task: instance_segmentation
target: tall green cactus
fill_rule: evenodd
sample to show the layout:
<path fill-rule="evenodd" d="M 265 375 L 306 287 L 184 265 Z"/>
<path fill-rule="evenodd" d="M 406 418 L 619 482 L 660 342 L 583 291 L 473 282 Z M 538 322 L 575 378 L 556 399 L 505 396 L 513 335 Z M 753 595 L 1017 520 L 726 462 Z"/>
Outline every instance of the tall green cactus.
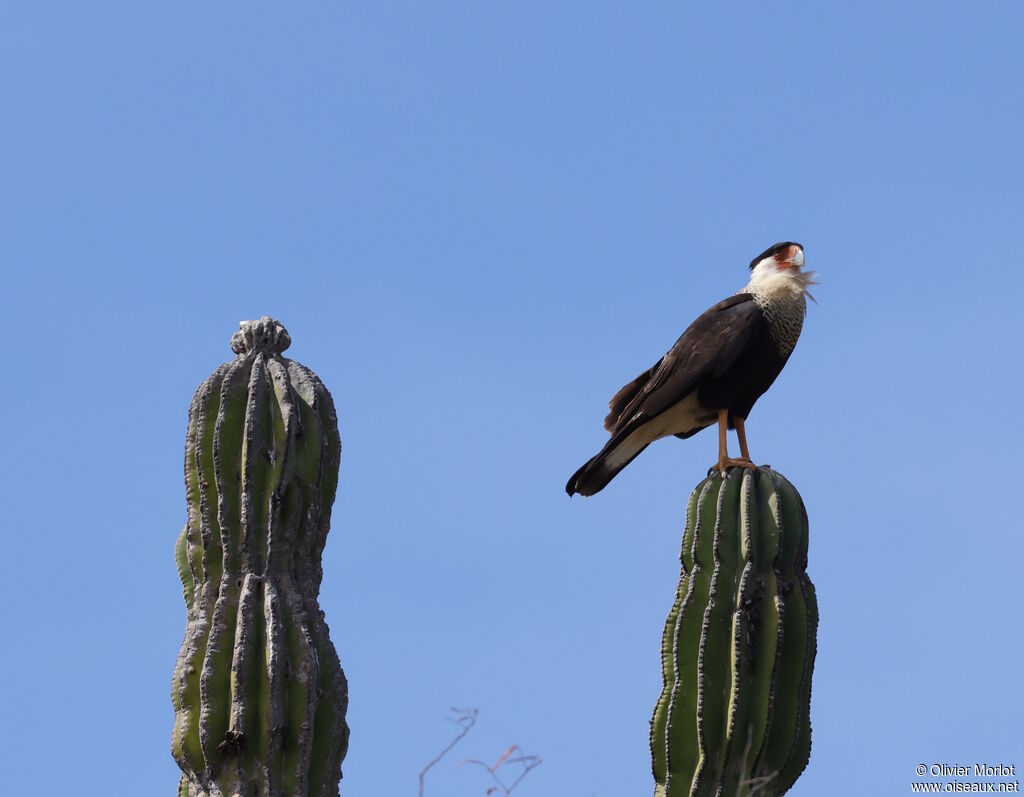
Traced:
<path fill-rule="evenodd" d="M 662 640 L 663 688 L 650 726 L 655 797 L 781 795 L 791 787 L 810 759 L 809 705 L 818 616 L 815 590 L 806 573 L 808 537 L 807 516 L 800 496 L 785 478 L 765 466 L 755 471 L 732 469 L 725 480 L 717 472 L 700 483 L 689 498 L 681 552 L 682 574 Z"/>
<path fill-rule="evenodd" d="M 187 609 L 186 633 L 171 680 L 175 719 L 170 748 L 183 773 L 177 794 L 190 797 L 337 795 L 349 732 L 345 721 L 348 699 L 347 683 L 317 599 L 322 578 L 321 560 L 337 485 L 341 446 L 332 396 L 314 373 L 281 355 L 291 342 L 287 332 L 276 320 L 242 321 L 230 344 L 237 357 L 220 367 L 196 391 L 189 412 L 185 462 L 188 519 L 174 549 Z"/>

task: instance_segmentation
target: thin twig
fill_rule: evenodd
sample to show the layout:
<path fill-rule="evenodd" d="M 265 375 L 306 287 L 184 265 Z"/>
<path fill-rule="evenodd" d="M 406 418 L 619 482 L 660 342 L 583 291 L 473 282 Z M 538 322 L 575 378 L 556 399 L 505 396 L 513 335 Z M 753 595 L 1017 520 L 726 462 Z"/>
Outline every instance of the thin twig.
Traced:
<path fill-rule="evenodd" d="M 423 797 L 424 789 L 424 781 L 427 771 L 441 761 L 445 755 L 455 747 L 466 735 L 476 722 L 479 709 L 473 708 L 464 709 L 452 707 L 451 711 L 455 716 L 449 720 L 462 727 L 460 731 L 448 745 L 419 772 L 419 797 Z"/>
<path fill-rule="evenodd" d="M 512 745 L 499 759 L 492 767 L 483 762 L 475 759 L 461 761 L 458 765 L 472 764 L 480 766 L 489 772 L 498 787 L 490 787 L 485 794 L 489 795 L 498 790 L 506 797 L 508 797 L 530 771 L 542 763 L 541 757 L 537 755 L 522 755 L 510 759 L 511 754 L 516 751 L 523 752 L 518 745 Z M 506 785 L 496 773 L 504 764 L 521 764 L 523 768 L 511 785 Z"/>

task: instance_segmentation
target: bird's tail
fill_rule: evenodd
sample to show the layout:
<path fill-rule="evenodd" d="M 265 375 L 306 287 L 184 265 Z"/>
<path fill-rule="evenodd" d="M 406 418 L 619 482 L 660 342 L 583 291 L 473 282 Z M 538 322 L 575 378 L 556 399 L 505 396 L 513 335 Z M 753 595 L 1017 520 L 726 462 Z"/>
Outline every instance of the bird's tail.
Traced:
<path fill-rule="evenodd" d="M 592 496 L 601 490 L 624 468 L 647 447 L 649 441 L 638 440 L 636 434 L 614 435 L 599 453 L 589 460 L 573 474 L 566 485 L 566 492 L 570 497 L 575 493 L 585 496 Z"/>

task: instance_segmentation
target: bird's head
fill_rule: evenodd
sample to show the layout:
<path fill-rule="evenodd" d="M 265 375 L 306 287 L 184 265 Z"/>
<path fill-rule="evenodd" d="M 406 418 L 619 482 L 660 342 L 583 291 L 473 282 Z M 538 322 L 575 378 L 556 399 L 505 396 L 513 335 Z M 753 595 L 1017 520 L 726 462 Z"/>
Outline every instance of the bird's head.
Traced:
<path fill-rule="evenodd" d="M 808 287 L 817 284 L 814 271 L 802 271 L 805 264 L 805 257 L 802 245 L 794 242 L 780 242 L 770 247 L 752 260 L 749 267 L 751 272 L 750 287 L 757 289 L 761 292 L 772 293 L 778 290 L 787 290 L 804 294 L 814 301 L 814 297 L 807 291 Z"/>
<path fill-rule="evenodd" d="M 759 270 L 765 271 L 770 270 L 775 271 L 785 269 L 798 270 L 804 266 L 805 259 L 802 245 L 794 242 L 780 242 L 770 247 L 751 261 L 749 268 L 752 272 Z"/>

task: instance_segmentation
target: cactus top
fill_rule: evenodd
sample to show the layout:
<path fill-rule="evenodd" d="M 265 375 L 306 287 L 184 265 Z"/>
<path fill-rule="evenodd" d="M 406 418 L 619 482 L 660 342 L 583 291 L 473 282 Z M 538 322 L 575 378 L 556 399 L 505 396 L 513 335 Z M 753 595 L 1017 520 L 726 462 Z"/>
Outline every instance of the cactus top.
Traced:
<path fill-rule="evenodd" d="M 230 343 L 237 356 L 217 368 L 196 390 L 189 410 L 185 449 L 185 486 L 188 514 L 174 551 L 186 606 L 186 630 L 171 684 L 175 717 L 171 751 L 183 773 L 178 794 L 189 797 L 224 797 L 237 794 L 249 797 L 335 797 L 348 741 L 346 680 L 317 599 L 323 576 L 322 561 L 338 479 L 341 445 L 333 399 L 319 378 L 301 363 L 281 356 L 291 341 L 284 327 L 272 318 L 243 321 Z"/>
<path fill-rule="evenodd" d="M 257 320 L 239 321 L 239 331 L 234 333 L 230 341 L 231 349 L 237 354 L 243 355 L 252 351 L 266 351 L 272 354 L 280 354 L 290 346 L 291 340 L 286 328 L 278 321 L 266 315 Z"/>

